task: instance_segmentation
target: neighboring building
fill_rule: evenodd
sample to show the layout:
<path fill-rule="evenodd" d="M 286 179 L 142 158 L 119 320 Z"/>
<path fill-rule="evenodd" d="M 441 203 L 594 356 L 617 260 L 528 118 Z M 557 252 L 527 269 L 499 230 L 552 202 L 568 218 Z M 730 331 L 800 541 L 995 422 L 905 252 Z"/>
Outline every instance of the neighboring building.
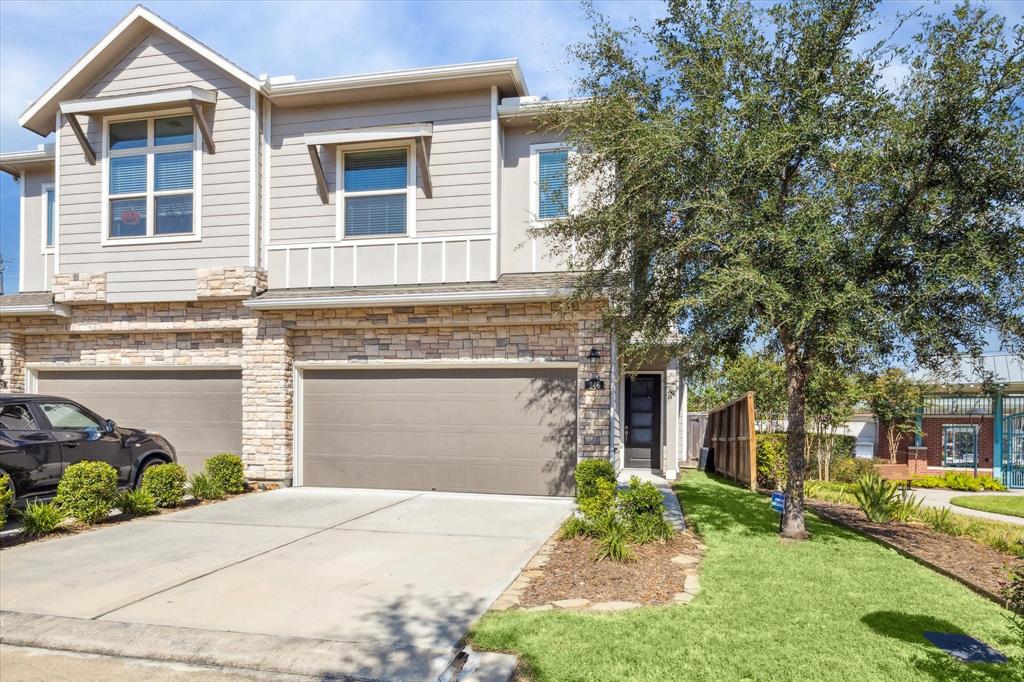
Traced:
<path fill-rule="evenodd" d="M 966 359 L 956 368 L 940 376 L 918 372 L 914 377 L 927 383 L 931 388 L 917 419 L 918 436 L 905 436 L 897 454 L 898 463 L 910 462 L 920 474 L 960 471 L 993 476 L 1011 487 L 1024 487 L 1024 365 L 1020 357 L 1004 354 L 984 356 L 982 368 L 976 368 Z M 889 458 L 889 450 L 884 431 L 880 429 L 878 440 L 879 458 Z"/>
<path fill-rule="evenodd" d="M 651 362 L 634 378 L 620 373 L 615 343 L 601 326 L 601 301 L 562 308 L 572 281 L 545 241 L 529 231 L 569 211 L 577 193 L 566 181 L 567 148 L 556 134 L 534 132 L 548 104 L 530 96 L 516 60 L 507 60 L 303 81 L 252 75 L 148 11 L 138 6 L 26 110 L 18 123 L 44 137 L 56 132 L 55 145 L 0 157 L 0 168 L 21 182 L 20 293 L 0 298 L 0 379 L 7 390 L 56 394 L 76 399 L 118 422 L 164 431 L 189 469 L 219 450 L 241 452 L 249 478 L 288 485 L 355 486 L 568 495 L 577 458 L 610 457 L 617 465 L 654 468 L 673 476 L 678 467 L 680 394 L 675 360 Z"/>

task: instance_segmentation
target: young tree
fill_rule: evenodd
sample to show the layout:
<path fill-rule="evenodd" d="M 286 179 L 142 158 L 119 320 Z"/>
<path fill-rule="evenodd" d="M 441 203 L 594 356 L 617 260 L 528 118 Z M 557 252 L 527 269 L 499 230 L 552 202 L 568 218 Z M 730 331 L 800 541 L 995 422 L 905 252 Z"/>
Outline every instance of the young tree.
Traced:
<path fill-rule="evenodd" d="M 876 0 L 807 0 L 756 6 L 738 0 L 674 1 L 653 28 L 616 29 L 596 14 L 590 39 L 573 50 L 582 70 L 577 89 L 589 99 L 576 106 L 557 107 L 550 121 L 578 149 L 570 178 L 587 190 L 577 211 L 547 230 L 581 276 L 576 295 L 608 297 L 607 324 L 629 343 L 626 359 L 664 345 L 667 328 L 681 332 L 680 356 L 698 359 L 732 356 L 755 342 L 783 357 L 787 380 L 788 470 L 782 533 L 789 538 L 804 538 L 805 419 L 808 383 L 816 367 L 839 371 L 881 366 L 897 358 L 931 367 L 965 351 L 980 355 L 988 329 L 994 329 L 1015 350 L 1024 336 L 1024 116 L 1024 32 L 977 7 L 963 5 L 950 14 L 931 18 L 906 49 L 893 48 L 884 40 L 864 50 L 877 21 Z M 883 68 L 897 62 L 905 75 L 891 87 L 883 77 Z"/>
<path fill-rule="evenodd" d="M 922 387 L 905 374 L 903 370 L 896 368 L 889 368 L 874 377 L 867 389 L 868 403 L 884 429 L 891 463 L 895 462 L 898 450 L 905 436 L 916 433 L 916 412 L 923 404 L 923 394 Z"/>
<path fill-rule="evenodd" d="M 753 391 L 755 395 L 755 414 L 759 422 L 766 422 L 768 431 L 778 431 L 786 415 L 786 374 L 781 362 L 769 353 L 744 353 L 726 362 L 724 366 L 724 381 L 730 399 Z"/>
<path fill-rule="evenodd" d="M 845 371 L 818 366 L 812 374 L 808 382 L 806 401 L 806 411 L 814 426 L 816 456 L 818 468 L 818 476 L 820 480 L 830 480 L 831 465 L 834 455 L 836 437 L 840 428 L 842 428 L 853 418 L 855 405 L 862 398 L 862 390 L 857 376 Z"/>

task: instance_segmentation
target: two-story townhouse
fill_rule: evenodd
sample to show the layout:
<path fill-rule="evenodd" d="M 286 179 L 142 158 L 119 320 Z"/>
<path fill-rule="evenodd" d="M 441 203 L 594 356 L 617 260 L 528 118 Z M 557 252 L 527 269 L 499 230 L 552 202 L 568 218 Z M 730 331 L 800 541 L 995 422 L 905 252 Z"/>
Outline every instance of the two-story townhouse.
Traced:
<path fill-rule="evenodd" d="M 0 351 L 5 389 L 72 397 L 121 423 L 160 430 L 176 445 L 180 461 L 193 470 L 216 451 L 240 451 L 251 479 L 291 485 L 376 487 L 568 495 L 577 458 L 609 457 L 618 465 L 676 472 L 685 432 L 674 360 L 652 361 L 639 375 L 622 375 L 615 343 L 601 324 L 602 301 L 564 306 L 571 279 L 535 229 L 571 210 L 564 143 L 554 134 L 537 132 L 547 103 L 530 97 L 516 59 L 312 80 L 253 76 L 146 9 L 138 6 L 27 109 L 19 124 L 55 142 L 36 151 L 0 155 L 0 167 L 21 185 L 20 293 L 0 298 Z"/>

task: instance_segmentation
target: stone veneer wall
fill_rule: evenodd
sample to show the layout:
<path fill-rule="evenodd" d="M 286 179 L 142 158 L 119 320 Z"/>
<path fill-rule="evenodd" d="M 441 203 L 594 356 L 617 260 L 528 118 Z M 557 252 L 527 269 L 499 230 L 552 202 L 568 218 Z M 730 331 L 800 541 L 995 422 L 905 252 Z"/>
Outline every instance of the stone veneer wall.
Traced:
<path fill-rule="evenodd" d="M 60 273 L 54 275 L 52 288 L 55 302 L 68 304 L 105 302 L 107 289 L 107 273 Z"/>
<path fill-rule="evenodd" d="M 69 318 L 5 318 L 0 348 L 8 390 L 24 390 L 24 363 L 45 363 L 56 367 L 93 366 L 132 367 L 210 365 L 242 368 L 243 458 L 250 479 L 288 482 L 292 472 L 293 368 L 295 362 L 333 364 L 385 361 L 447 361 L 579 362 L 577 413 L 578 456 L 607 457 L 609 452 L 611 375 L 610 340 L 601 325 L 598 305 L 578 307 L 563 313 L 557 303 L 416 306 L 255 312 L 236 301 L 213 301 L 75 306 Z M 586 389 L 587 378 L 603 379 L 604 388 Z M 598 348 L 599 360 L 589 360 L 590 348 Z"/>
<path fill-rule="evenodd" d="M 219 298 L 246 298 L 259 293 L 267 289 L 267 274 L 266 270 L 252 266 L 231 267 L 197 270 L 196 281 L 197 285 L 197 295 L 198 299 Z"/>

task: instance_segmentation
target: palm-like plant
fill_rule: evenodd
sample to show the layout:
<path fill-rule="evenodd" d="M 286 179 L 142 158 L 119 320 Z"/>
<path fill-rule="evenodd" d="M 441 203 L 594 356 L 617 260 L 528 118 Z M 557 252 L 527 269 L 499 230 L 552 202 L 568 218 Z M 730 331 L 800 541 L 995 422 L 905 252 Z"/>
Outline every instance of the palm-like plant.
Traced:
<path fill-rule="evenodd" d="M 876 472 L 872 472 L 859 480 L 854 486 L 852 491 L 859 507 L 865 514 L 869 521 L 876 523 L 885 523 L 891 520 L 899 502 L 897 485 L 893 482 L 882 479 Z"/>

